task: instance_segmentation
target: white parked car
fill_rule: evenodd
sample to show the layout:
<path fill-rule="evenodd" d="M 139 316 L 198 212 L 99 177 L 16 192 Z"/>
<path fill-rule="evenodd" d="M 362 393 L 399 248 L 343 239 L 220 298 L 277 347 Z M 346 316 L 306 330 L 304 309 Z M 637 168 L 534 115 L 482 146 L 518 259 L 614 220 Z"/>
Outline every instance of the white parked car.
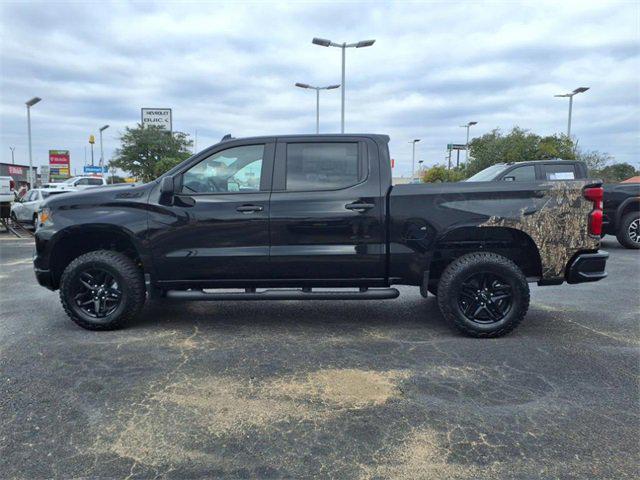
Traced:
<path fill-rule="evenodd" d="M 74 191 L 83 190 L 87 188 L 98 186 L 105 186 L 108 184 L 106 179 L 104 177 L 90 176 L 79 176 L 70 178 L 62 182 L 56 183 L 48 183 L 43 185 L 42 188 L 48 190 L 55 190 Z"/>
<path fill-rule="evenodd" d="M 6 203 L 6 202 L 10 203 L 14 201 L 14 192 L 15 184 L 13 178 L 9 176 L 0 176 L 0 203 Z"/>
<path fill-rule="evenodd" d="M 22 223 L 32 223 L 35 227 L 37 223 L 37 213 L 41 205 L 49 196 L 68 192 L 64 190 L 38 189 L 32 189 L 23 197 L 21 201 L 16 201 L 11 208 L 11 217 L 14 221 L 18 221 Z"/>

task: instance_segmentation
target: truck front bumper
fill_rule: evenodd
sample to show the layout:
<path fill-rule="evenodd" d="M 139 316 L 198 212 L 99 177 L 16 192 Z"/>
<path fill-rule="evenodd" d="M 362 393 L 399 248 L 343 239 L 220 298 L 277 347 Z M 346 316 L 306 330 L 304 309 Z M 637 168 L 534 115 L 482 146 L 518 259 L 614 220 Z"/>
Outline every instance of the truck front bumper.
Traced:
<path fill-rule="evenodd" d="M 606 264 L 609 254 L 603 250 L 595 253 L 585 253 L 577 255 L 570 264 L 567 270 L 566 279 L 567 283 L 572 284 L 586 282 L 592 282 L 600 280 L 607 276 L 605 269 Z"/>

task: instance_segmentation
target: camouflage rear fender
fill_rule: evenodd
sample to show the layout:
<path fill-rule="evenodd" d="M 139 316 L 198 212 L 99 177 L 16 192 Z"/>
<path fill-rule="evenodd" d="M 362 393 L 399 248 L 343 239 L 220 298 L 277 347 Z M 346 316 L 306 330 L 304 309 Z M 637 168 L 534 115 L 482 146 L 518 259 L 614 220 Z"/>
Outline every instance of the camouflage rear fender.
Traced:
<path fill-rule="evenodd" d="M 542 197 L 535 199 L 533 204 L 522 209 L 519 216 L 511 218 L 492 216 L 479 227 L 507 227 L 523 231 L 531 237 L 539 250 L 542 266 L 542 278 L 546 280 L 555 280 L 564 279 L 567 264 L 576 253 L 587 250 L 598 250 L 601 240 L 588 233 L 588 217 L 593 208 L 592 203 L 583 197 L 583 189 L 589 182 L 585 181 L 561 182 L 555 181 L 541 186 Z"/>

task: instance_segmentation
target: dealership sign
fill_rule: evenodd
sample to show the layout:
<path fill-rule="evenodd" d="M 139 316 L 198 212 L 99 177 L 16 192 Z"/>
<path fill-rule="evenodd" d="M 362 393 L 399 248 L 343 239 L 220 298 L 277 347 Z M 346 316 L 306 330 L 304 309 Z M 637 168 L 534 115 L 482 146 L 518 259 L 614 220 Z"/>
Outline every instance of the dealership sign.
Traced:
<path fill-rule="evenodd" d="M 68 150 L 49 150 L 49 163 L 50 177 L 52 180 L 65 179 L 70 177 L 70 156 Z"/>
<path fill-rule="evenodd" d="M 97 174 L 106 173 L 108 172 L 108 168 L 107 166 L 101 167 L 97 165 L 95 166 L 91 165 L 87 165 L 83 167 L 83 172 L 86 174 Z"/>
<path fill-rule="evenodd" d="M 143 126 L 155 126 L 167 131 L 172 132 L 172 110 L 169 108 L 141 108 L 141 121 Z"/>

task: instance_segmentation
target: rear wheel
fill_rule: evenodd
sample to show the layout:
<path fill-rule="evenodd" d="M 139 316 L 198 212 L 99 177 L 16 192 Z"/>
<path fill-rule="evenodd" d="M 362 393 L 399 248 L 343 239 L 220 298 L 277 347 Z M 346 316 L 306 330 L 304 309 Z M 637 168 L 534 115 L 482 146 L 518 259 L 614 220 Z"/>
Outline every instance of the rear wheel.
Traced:
<path fill-rule="evenodd" d="M 130 258 L 118 252 L 103 250 L 99 250 L 82 255 L 71 262 L 64 271 L 61 279 L 60 296 L 63 307 L 71 319 L 81 327 L 92 330 L 110 330 L 119 328 L 139 313 L 145 301 L 145 288 L 142 272 Z"/>
<path fill-rule="evenodd" d="M 630 212 L 621 219 L 621 223 L 616 236 L 619 243 L 626 248 L 633 249 L 640 249 L 640 212 Z"/>
<path fill-rule="evenodd" d="M 509 333 L 522 321 L 528 309 L 529 303 L 529 290 L 526 278 L 520 269 L 510 260 L 500 255 L 493 253 L 480 252 L 463 255 L 447 266 L 440 279 L 438 289 L 438 304 L 444 317 L 465 334 L 476 337 L 497 337 Z"/>

